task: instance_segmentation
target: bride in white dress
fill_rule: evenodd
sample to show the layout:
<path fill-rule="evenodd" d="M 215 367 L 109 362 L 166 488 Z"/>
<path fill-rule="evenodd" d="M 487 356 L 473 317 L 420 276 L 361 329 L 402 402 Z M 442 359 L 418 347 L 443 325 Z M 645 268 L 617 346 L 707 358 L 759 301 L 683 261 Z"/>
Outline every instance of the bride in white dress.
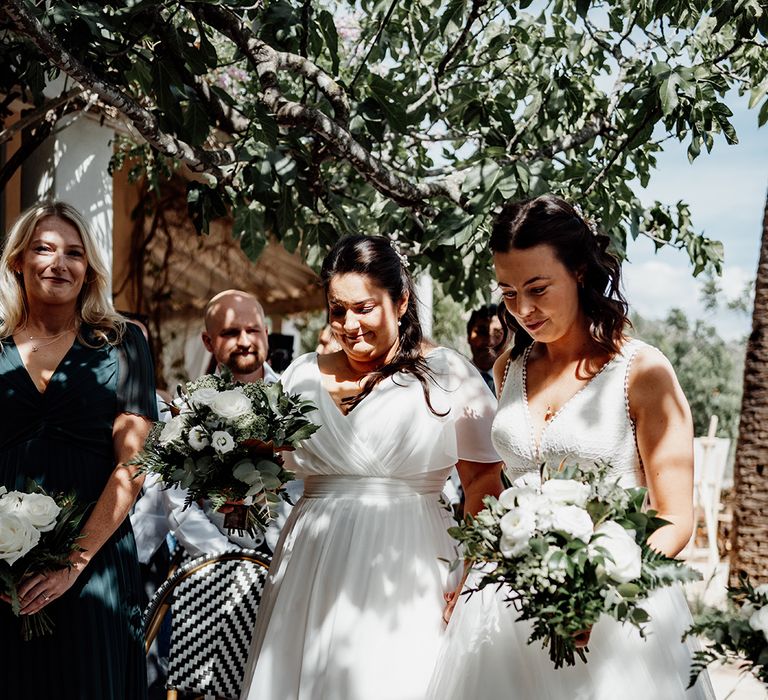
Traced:
<path fill-rule="evenodd" d="M 505 206 L 494 226 L 490 242 L 498 283 L 505 301 L 507 326 L 515 333 L 513 347 L 498 359 L 495 370 L 500 402 L 492 431 L 492 439 L 511 480 L 525 474 L 538 475 L 542 463 L 607 461 L 626 486 L 648 486 L 651 507 L 671 524 L 654 533 L 651 544 L 671 557 L 680 553 L 692 532 L 692 424 L 689 408 L 671 366 L 658 350 L 625 336 L 626 304 L 620 292 L 620 265 L 606 250 L 607 240 L 571 206 L 560 198 L 547 196 Z M 452 617 L 427 697 L 440 700 L 472 698 L 479 700 L 663 700 L 715 698 L 706 673 L 687 691 L 692 644 L 680 641 L 691 618 L 680 586 L 658 590 L 645 606 L 652 617 L 644 640 L 633 627 L 604 617 L 576 642 L 588 646 L 588 663 L 555 670 L 540 642 L 526 644 L 532 627 L 490 587 L 470 597 L 453 595 L 445 614 Z"/>
<path fill-rule="evenodd" d="M 445 594 L 457 585 L 444 560 L 455 560 L 456 552 L 446 529 L 451 525 L 449 511 L 438 500 L 447 476 L 456 462 L 465 490 L 467 510 L 478 510 L 483 494 L 500 492 L 500 464 L 489 438 L 496 401 L 476 369 L 458 353 L 444 348 L 427 346 L 422 339 L 411 279 L 398 254 L 386 238 L 357 236 L 342 239 L 324 261 L 322 273 L 332 331 L 343 350 L 326 355 L 311 353 L 298 358 L 281 377 L 285 389 L 312 401 L 318 410 L 309 417 L 322 428 L 286 459 L 304 481 L 305 490 L 282 531 L 260 606 L 241 698 L 255 700 L 423 700 L 443 634 L 442 613 Z"/>

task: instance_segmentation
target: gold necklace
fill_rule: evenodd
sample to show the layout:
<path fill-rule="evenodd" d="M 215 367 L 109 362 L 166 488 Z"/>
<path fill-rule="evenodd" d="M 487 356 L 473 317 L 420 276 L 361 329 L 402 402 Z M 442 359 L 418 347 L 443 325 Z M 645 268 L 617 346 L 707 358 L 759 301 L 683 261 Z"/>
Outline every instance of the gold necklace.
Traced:
<path fill-rule="evenodd" d="M 32 342 L 31 352 L 37 352 L 40 348 L 45 347 L 54 343 L 65 334 L 72 331 L 68 329 L 57 334 L 52 336 L 36 336 L 28 335 L 29 340 Z M 46 340 L 50 341 L 46 343 L 40 344 L 33 343 L 35 339 L 39 340 L 41 339 Z"/>

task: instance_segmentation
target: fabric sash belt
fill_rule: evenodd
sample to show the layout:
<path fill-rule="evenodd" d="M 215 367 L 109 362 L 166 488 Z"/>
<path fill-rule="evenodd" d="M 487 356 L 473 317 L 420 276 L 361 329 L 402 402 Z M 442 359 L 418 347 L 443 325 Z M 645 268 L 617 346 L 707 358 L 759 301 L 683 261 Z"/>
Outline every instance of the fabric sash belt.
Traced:
<path fill-rule="evenodd" d="M 403 478 L 377 477 L 344 475 L 336 476 L 309 476 L 304 479 L 304 497 L 311 498 L 336 497 L 376 497 L 391 498 L 395 497 L 437 495 L 441 492 L 450 470 L 440 470 L 432 472 Z"/>

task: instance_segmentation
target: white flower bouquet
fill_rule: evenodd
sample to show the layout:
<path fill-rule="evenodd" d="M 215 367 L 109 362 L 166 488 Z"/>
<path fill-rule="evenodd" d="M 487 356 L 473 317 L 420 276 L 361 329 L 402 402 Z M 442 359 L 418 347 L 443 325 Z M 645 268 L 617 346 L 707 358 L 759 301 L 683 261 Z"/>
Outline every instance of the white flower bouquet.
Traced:
<path fill-rule="evenodd" d="M 576 654 L 585 662 L 587 649 L 575 646 L 575 635 L 592 627 L 604 613 L 642 629 L 649 616 L 640 605 L 652 590 L 671 583 L 699 578 L 698 573 L 648 547 L 648 536 L 667 523 L 645 508 L 646 488 L 621 488 L 616 477 L 610 477 L 608 465 L 574 466 L 561 464 L 557 472 L 542 468 L 542 480 L 523 477 L 495 498 L 485 497 L 486 508 L 448 532 L 464 546 L 464 556 L 477 571 L 467 579 L 469 594 L 490 585 L 504 589 L 505 600 L 517 609 L 520 620 L 530 620 L 533 628 L 528 642 L 543 641 L 556 668 L 575 664 Z"/>
<path fill-rule="evenodd" d="M 80 524 L 85 510 L 77 504 L 73 495 L 50 496 L 39 486 L 32 481 L 27 491 L 9 491 L 4 487 L 0 487 L 0 590 L 11 599 L 11 607 L 14 614 L 20 616 L 19 586 L 29 576 L 42 571 L 71 567 L 69 556 L 80 549 L 77 542 L 80 536 Z M 49 614 L 44 609 L 32 615 L 22 615 L 22 636 L 25 641 L 52 632 L 53 626 Z"/>
<path fill-rule="evenodd" d="M 694 684 L 699 674 L 713 661 L 736 662 L 745 671 L 751 673 L 764 684 L 768 685 L 768 583 L 753 587 L 746 577 L 742 577 L 740 584 L 728 588 L 729 606 L 725 609 L 707 608 L 695 616 L 694 623 L 686 632 L 686 636 L 695 635 L 706 638 L 710 642 L 707 647 L 695 653 L 691 671 L 690 686 Z"/>
<path fill-rule="evenodd" d="M 148 436 L 144 450 L 131 462 L 140 466 L 140 471 L 158 474 L 166 487 L 179 486 L 187 490 L 187 505 L 202 498 L 210 499 L 215 509 L 227 503 L 237 503 L 225 517 L 225 528 L 252 533 L 266 528 L 284 491 L 282 485 L 293 478 L 294 474 L 284 469 L 280 451 L 293 450 L 299 442 L 310 437 L 318 428 L 305 417 L 315 408 L 312 404 L 284 391 L 280 383 L 270 385 L 260 382 L 242 384 L 234 382 L 230 376 L 207 375 L 180 388 L 171 408 L 176 414 L 166 423 L 157 423 Z"/>

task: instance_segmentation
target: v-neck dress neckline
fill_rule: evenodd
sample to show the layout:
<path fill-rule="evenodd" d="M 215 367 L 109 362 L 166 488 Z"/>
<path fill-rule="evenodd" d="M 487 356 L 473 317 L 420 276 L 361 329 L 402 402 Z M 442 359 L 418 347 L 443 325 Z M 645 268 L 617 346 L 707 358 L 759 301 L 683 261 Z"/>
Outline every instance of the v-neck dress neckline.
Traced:
<path fill-rule="evenodd" d="M 45 397 L 52 384 L 56 378 L 65 362 L 73 352 L 75 346 L 80 343 L 77 334 L 72 343 L 56 365 L 44 389 L 40 391 L 24 361 L 15 340 L 12 336 L 9 339 L 13 346 L 15 352 L 18 365 L 24 372 L 32 387 L 36 393 L 41 399 Z"/>
<path fill-rule="evenodd" d="M 524 410 L 530 433 L 532 453 L 536 458 L 540 457 L 542 444 L 547 430 L 566 409 L 596 381 L 601 374 L 621 356 L 620 352 L 613 355 L 609 360 L 604 363 L 596 373 L 565 401 L 549 420 L 545 420 L 542 428 L 537 435 L 530 408 L 528 397 L 527 374 L 528 360 L 533 344 L 525 348 L 521 364 L 522 364 L 521 391 Z"/>

